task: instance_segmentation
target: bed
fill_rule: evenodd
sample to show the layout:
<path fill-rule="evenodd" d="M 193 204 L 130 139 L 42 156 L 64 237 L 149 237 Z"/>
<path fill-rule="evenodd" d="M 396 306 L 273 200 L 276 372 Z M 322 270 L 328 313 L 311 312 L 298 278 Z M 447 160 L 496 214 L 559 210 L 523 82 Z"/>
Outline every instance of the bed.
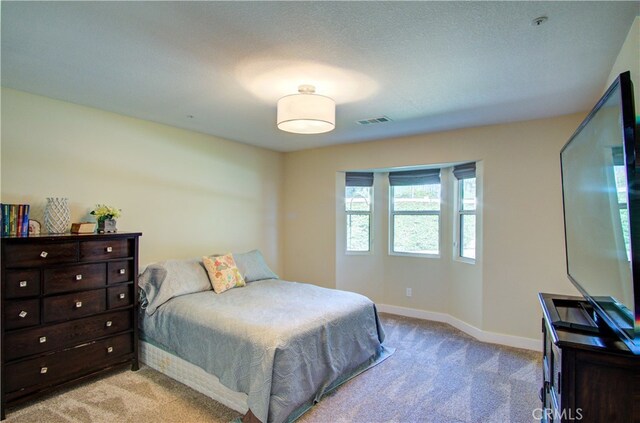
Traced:
<path fill-rule="evenodd" d="M 199 260 L 171 260 L 150 265 L 140 277 L 142 309 L 140 314 L 141 346 L 141 360 L 196 389 L 245 414 L 245 419 L 263 422 L 288 422 L 298 418 L 325 394 L 345 381 L 386 358 L 390 351 L 383 346 L 384 334 L 374 304 L 362 295 L 301 283 L 279 280 L 264 263 L 262 256 L 256 251 L 237 256 L 238 265 L 247 281 L 246 286 L 216 294 L 212 289 L 206 271 Z"/>

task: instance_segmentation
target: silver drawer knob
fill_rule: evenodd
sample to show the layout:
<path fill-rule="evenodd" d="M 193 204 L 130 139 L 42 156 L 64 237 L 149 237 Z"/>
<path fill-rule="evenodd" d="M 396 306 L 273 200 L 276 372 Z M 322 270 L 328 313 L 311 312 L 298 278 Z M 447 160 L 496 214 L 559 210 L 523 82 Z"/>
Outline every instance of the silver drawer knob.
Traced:
<path fill-rule="evenodd" d="M 27 287 L 27 282 L 26 280 L 24 281 L 20 281 L 19 283 L 19 287 L 22 288 Z"/>
<path fill-rule="evenodd" d="M 40 373 L 42 374 L 46 374 L 48 370 L 48 368 L 47 367 L 43 367 L 40 369 Z"/>
<path fill-rule="evenodd" d="M 82 307 L 82 303 L 81 301 L 77 301 L 75 304 L 76 309 L 77 308 L 81 308 Z"/>
<path fill-rule="evenodd" d="M 119 269 L 119 274 L 123 275 L 127 272 L 126 271 L 123 267 L 123 269 Z"/>
<path fill-rule="evenodd" d="M 40 257 L 45 258 L 49 255 L 48 254 L 46 251 L 42 251 L 40 254 Z"/>
<path fill-rule="evenodd" d="M 124 299 L 126 295 L 124 294 L 126 293 L 120 293 L 119 295 L 119 299 Z"/>
<path fill-rule="evenodd" d="M 47 341 L 47 340 L 46 336 L 43 336 L 39 338 L 39 343 L 46 343 Z"/>
<path fill-rule="evenodd" d="M 106 247 L 106 251 L 107 253 L 111 253 L 113 250 L 113 248 L 109 246 L 110 247 Z"/>
<path fill-rule="evenodd" d="M 107 326 L 105 327 L 111 327 L 112 325 L 112 321 L 108 320 L 110 321 L 107 321 L 105 325 Z"/>
<path fill-rule="evenodd" d="M 26 311 L 22 310 L 19 314 L 20 319 L 21 318 L 25 318 L 26 317 L 28 313 Z"/>
<path fill-rule="evenodd" d="M 82 280 L 82 274 L 77 274 L 75 277 L 76 280 L 78 281 Z"/>
<path fill-rule="evenodd" d="M 112 353 L 113 351 L 113 347 L 109 346 L 107 349 L 107 353 Z"/>

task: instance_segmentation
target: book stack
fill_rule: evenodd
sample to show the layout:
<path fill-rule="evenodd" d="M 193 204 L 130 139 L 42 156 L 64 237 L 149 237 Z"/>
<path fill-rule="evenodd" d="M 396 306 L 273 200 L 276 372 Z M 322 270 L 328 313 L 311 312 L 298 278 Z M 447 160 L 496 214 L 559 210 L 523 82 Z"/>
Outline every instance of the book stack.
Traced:
<path fill-rule="evenodd" d="M 28 236 L 30 204 L 0 204 L 1 212 L 1 234 L 3 237 L 12 236 Z"/>

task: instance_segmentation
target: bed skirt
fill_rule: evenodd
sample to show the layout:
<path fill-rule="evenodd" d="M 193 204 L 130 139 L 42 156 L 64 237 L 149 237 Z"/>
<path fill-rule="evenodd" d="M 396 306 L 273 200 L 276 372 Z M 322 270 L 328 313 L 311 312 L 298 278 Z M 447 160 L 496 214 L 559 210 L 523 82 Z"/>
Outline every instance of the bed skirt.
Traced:
<path fill-rule="evenodd" d="M 139 340 L 139 360 L 148 366 L 228 407 L 244 415 L 248 412 L 247 394 L 232 390 L 220 383 L 217 377 L 206 372 L 201 368 L 166 351 L 146 341 Z M 336 389 L 344 383 L 383 361 L 395 352 L 395 349 L 382 346 L 378 356 L 362 364 L 353 372 L 340 378 L 332 383 L 324 393 L 325 395 Z M 297 409 L 289 418 L 289 422 L 294 421 L 311 408 L 315 401 L 311 400 Z"/>
<path fill-rule="evenodd" d="M 139 358 L 141 362 L 154 369 L 187 386 L 244 415 L 248 412 L 247 398 L 247 394 L 232 390 L 221 384 L 216 376 L 208 373 L 199 367 L 180 358 L 150 343 L 141 340 L 139 343 Z"/>

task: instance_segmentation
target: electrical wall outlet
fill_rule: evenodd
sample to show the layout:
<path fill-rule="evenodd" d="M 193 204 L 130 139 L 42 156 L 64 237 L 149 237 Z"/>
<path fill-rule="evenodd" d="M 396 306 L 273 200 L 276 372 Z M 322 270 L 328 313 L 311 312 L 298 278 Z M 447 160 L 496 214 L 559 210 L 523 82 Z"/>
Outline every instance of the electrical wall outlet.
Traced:
<path fill-rule="evenodd" d="M 406 295 L 407 297 L 411 297 L 412 295 L 412 288 L 406 288 Z"/>

